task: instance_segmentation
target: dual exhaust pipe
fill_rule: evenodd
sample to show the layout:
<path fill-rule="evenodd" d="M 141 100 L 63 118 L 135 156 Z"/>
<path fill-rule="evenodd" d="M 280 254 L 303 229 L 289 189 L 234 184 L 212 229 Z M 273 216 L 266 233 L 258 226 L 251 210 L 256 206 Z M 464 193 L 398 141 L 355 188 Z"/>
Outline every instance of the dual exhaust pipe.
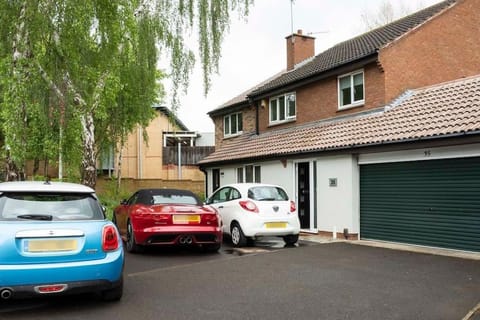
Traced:
<path fill-rule="evenodd" d="M 10 299 L 13 295 L 13 290 L 10 288 L 0 288 L 0 297 L 2 300 L 6 300 Z"/>
<path fill-rule="evenodd" d="M 187 244 L 192 244 L 193 240 L 192 236 L 187 235 L 185 236 L 181 236 L 179 240 L 179 243 L 182 244 L 189 245 Z"/>

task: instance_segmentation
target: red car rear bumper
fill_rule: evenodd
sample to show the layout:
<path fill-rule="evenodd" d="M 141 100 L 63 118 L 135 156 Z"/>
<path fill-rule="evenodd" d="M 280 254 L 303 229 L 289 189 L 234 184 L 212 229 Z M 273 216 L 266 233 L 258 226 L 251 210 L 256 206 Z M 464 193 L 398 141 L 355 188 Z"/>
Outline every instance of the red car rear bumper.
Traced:
<path fill-rule="evenodd" d="M 220 227 L 178 226 L 164 226 L 160 227 L 152 227 L 139 230 L 134 230 L 135 239 L 137 244 L 142 245 L 197 245 L 218 244 L 222 243 L 222 239 L 223 235 Z"/>

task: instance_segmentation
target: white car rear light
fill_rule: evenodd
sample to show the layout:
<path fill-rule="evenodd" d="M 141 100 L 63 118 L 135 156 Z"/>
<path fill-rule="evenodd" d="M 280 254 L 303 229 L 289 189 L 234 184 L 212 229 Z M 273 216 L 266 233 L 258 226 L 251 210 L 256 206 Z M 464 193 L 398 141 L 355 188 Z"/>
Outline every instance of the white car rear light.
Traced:
<path fill-rule="evenodd" d="M 290 201 L 290 212 L 292 213 L 296 211 L 296 205 L 294 201 L 292 201 L 294 200 Z"/>
<path fill-rule="evenodd" d="M 247 200 L 245 201 L 241 200 L 243 201 L 239 201 L 240 206 L 244 209 L 251 212 L 258 213 L 259 213 L 259 209 L 258 208 L 254 202 Z"/>

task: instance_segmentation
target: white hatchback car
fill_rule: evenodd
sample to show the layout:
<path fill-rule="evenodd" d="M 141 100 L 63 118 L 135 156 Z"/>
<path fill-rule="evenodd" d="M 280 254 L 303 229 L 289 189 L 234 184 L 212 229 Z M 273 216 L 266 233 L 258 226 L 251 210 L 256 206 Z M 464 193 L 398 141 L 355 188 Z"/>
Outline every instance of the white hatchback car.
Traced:
<path fill-rule="evenodd" d="M 298 241 L 300 229 L 300 224 L 296 209 L 295 202 L 289 199 L 287 192 L 280 186 L 275 185 L 252 183 L 241 183 L 227 185 L 220 188 L 215 191 L 212 196 L 207 199 L 207 204 L 217 209 L 222 218 L 223 224 L 223 232 L 231 236 L 233 245 L 239 247 L 243 246 L 250 242 L 251 244 L 256 239 L 263 236 L 275 236 L 282 237 L 287 245 L 293 245 Z"/>

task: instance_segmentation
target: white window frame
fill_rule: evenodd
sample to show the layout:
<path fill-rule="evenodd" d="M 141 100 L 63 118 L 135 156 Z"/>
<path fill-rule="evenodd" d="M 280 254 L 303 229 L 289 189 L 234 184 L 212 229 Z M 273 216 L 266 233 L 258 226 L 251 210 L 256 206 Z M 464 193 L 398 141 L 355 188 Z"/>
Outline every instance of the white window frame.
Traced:
<path fill-rule="evenodd" d="M 252 183 L 252 182 L 256 183 L 260 183 L 261 181 L 261 165 L 249 164 L 241 167 L 237 167 L 236 170 L 237 183 L 244 183 L 244 182 L 248 183 Z M 252 178 L 254 180 L 247 179 L 247 168 L 251 170 Z M 242 175 L 240 180 L 240 175 Z"/>
<path fill-rule="evenodd" d="M 297 110 L 296 101 L 296 92 L 290 92 L 284 94 L 273 97 L 269 99 L 269 106 L 268 110 L 269 124 L 272 125 L 293 121 L 296 119 L 296 108 Z M 295 115 L 289 115 L 289 108 L 288 101 L 295 101 Z M 276 107 L 275 105 L 277 115 L 276 119 L 272 119 L 272 101 L 276 101 Z M 281 108 L 283 108 L 284 116 L 285 118 L 280 120 L 279 117 Z M 284 105 L 281 107 L 279 102 L 282 97 L 284 98 Z M 294 100 L 289 100 L 292 99 Z"/>
<path fill-rule="evenodd" d="M 223 126 L 224 137 L 228 137 L 237 136 L 243 133 L 243 117 L 242 112 L 235 112 L 237 113 L 232 113 L 225 116 L 224 115 L 223 122 Z M 236 122 L 237 131 L 233 133 L 231 131 L 232 125 L 232 116 L 233 116 L 236 115 L 237 124 Z M 229 125 L 228 132 L 226 132 L 226 128 L 225 123 L 227 118 L 228 120 Z M 238 130 L 239 127 L 241 127 L 241 130 Z"/>
<path fill-rule="evenodd" d="M 365 103 L 365 76 L 363 68 L 362 70 L 357 70 L 353 72 L 345 74 L 338 76 L 337 80 L 338 100 L 338 110 L 342 110 L 351 108 L 364 105 Z M 351 96 L 350 95 L 351 103 L 349 104 L 341 105 L 341 100 L 342 94 L 340 84 L 340 80 L 344 78 L 349 76 L 350 80 Z M 362 76 L 362 91 L 363 89 L 362 95 L 363 99 L 355 101 L 354 99 L 355 95 L 354 86 L 354 76 L 361 74 Z"/>

